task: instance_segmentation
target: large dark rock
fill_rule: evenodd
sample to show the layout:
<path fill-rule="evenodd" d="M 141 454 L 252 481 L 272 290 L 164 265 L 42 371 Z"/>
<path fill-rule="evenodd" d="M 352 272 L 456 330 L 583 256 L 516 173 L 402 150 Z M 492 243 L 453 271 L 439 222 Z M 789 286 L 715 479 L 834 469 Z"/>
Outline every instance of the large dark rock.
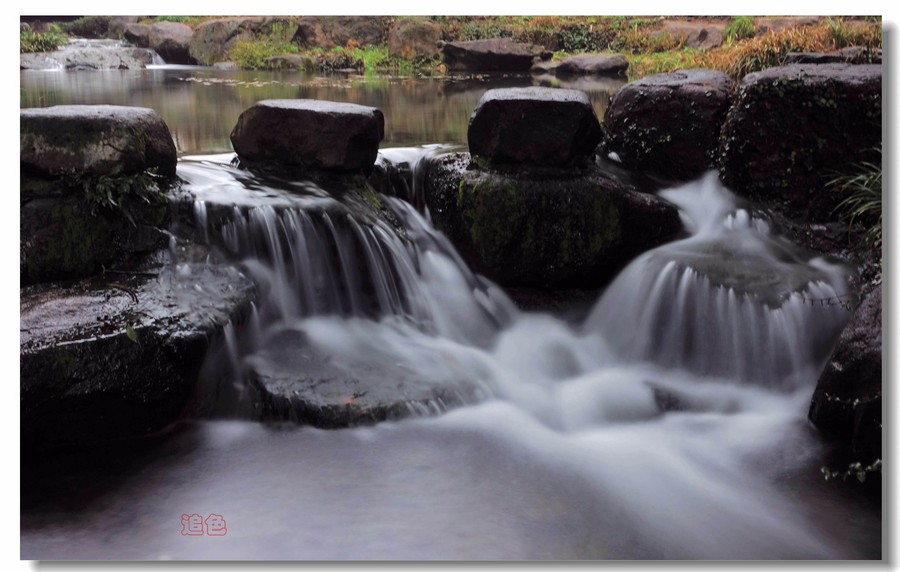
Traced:
<path fill-rule="evenodd" d="M 833 353 L 818 381 L 809 412 L 809 419 L 826 436 L 849 446 L 852 460 L 867 465 L 882 457 L 882 288 L 879 284 L 865 288 L 862 302 L 843 332 Z"/>
<path fill-rule="evenodd" d="M 299 21 L 293 41 L 305 47 L 319 47 L 328 49 L 347 46 L 349 42 L 359 45 L 376 45 L 385 43 L 391 18 L 383 16 L 304 16 Z"/>
<path fill-rule="evenodd" d="M 351 172 L 371 172 L 378 152 L 378 145 L 384 135 L 384 118 L 382 112 L 375 108 L 346 103 L 301 99 L 297 100 L 265 100 L 244 111 L 231 134 L 232 143 L 241 160 L 252 166 L 267 164 L 300 169 L 318 169 Z"/>
<path fill-rule="evenodd" d="M 400 18 L 391 25 L 388 36 L 387 43 L 390 53 L 408 59 L 424 57 L 432 58 L 440 54 L 438 43 L 442 37 L 442 30 L 440 26 L 431 20 L 420 18 Z"/>
<path fill-rule="evenodd" d="M 138 23 L 139 18 L 136 16 L 120 16 L 116 17 L 111 17 L 109 21 L 108 30 L 108 37 L 111 39 L 123 39 L 125 31 L 130 25 Z"/>
<path fill-rule="evenodd" d="M 654 196 L 636 192 L 607 176 L 596 166 L 582 170 L 572 168 L 538 170 L 523 168 L 516 172 L 502 173 L 471 169 L 468 154 L 453 154 L 429 160 L 425 177 L 425 198 L 436 227 L 445 232 L 473 268 L 505 286 L 528 286 L 542 288 L 568 288 L 593 287 L 605 283 L 632 257 L 675 237 L 682 230 L 676 207 Z"/>
<path fill-rule="evenodd" d="M 157 278 L 116 276 L 117 289 L 103 282 L 32 287 L 22 290 L 20 319 L 21 429 L 23 447 L 31 448 L 117 440 L 157 432 L 179 418 L 196 383 L 198 373 L 209 345 L 219 339 L 226 323 L 245 314 L 253 294 L 253 284 L 233 267 L 189 266 L 190 276 L 179 279 L 164 273 Z"/>
<path fill-rule="evenodd" d="M 565 58 L 551 69 L 559 77 L 592 75 L 625 75 L 629 64 L 625 57 L 620 54 L 580 54 Z"/>
<path fill-rule="evenodd" d="M 281 17 L 254 17 L 252 18 L 226 18 L 213 20 L 199 24 L 194 30 L 190 41 L 189 50 L 190 57 L 201 65 L 211 65 L 217 62 L 225 61 L 228 53 L 238 41 L 250 40 L 258 36 L 276 36 L 287 43 L 297 34 L 298 24 L 294 19 Z"/>
<path fill-rule="evenodd" d="M 720 132 L 732 99 L 733 85 L 728 76 L 716 70 L 695 69 L 648 76 L 628 84 L 616 93 L 606 111 L 602 125 L 605 136 L 603 147 L 605 152 L 615 152 L 624 166 L 653 172 L 665 177 L 685 180 L 693 178 L 714 167 Z"/>
<path fill-rule="evenodd" d="M 441 413 L 449 408 L 478 401 L 487 396 L 487 390 L 474 380 L 456 379 L 446 368 L 432 379 L 415 373 L 395 361 L 343 354 L 332 354 L 310 343 L 303 332 L 288 330 L 266 341 L 266 349 L 247 360 L 251 371 L 251 396 L 256 414 L 265 421 L 291 421 L 323 428 L 334 428 L 373 423 L 416 415 Z M 439 364 L 442 360 L 438 355 L 430 356 Z M 423 348 L 417 348 L 421 352 L 428 352 Z"/>
<path fill-rule="evenodd" d="M 720 148 L 720 165 L 723 182 L 737 193 L 756 200 L 777 202 L 786 205 L 794 214 L 812 220 L 828 220 L 842 196 L 825 186 L 836 174 L 863 160 L 880 161 L 880 154 L 875 150 L 882 142 L 881 65 L 811 64 L 772 68 L 745 76 L 723 127 Z"/>
<path fill-rule="evenodd" d="M 538 87 L 491 89 L 483 95 L 470 119 L 468 130 L 469 149 L 474 157 L 488 161 L 493 165 L 512 164 L 554 165 L 568 165 L 583 160 L 593 153 L 602 136 L 598 119 L 586 94 L 580 91 Z"/>
<path fill-rule="evenodd" d="M 502 38 L 454 42 L 447 42 L 442 45 L 442 51 L 445 63 L 448 69 L 452 71 L 528 71 L 532 66 L 536 58 L 543 59 L 549 59 L 551 55 L 541 46 L 519 43 L 509 39 Z"/>
<path fill-rule="evenodd" d="M 185 24 L 173 22 L 160 22 L 150 26 L 149 37 L 149 47 L 158 53 L 167 64 L 196 64 L 196 60 L 190 55 L 190 45 L 193 34 L 193 30 Z"/>
<path fill-rule="evenodd" d="M 45 108 L 29 108 L 20 110 L 20 161 L 23 171 L 48 177 L 102 175 L 130 175 L 154 168 L 161 175 L 174 177 L 177 159 L 175 146 L 169 129 L 154 110 L 147 108 L 99 105 L 65 105 Z"/>
<path fill-rule="evenodd" d="M 143 24 L 136 22 L 125 24 L 125 25 L 121 33 L 123 39 L 138 47 L 147 48 L 150 46 L 150 35 L 152 26 L 147 24 Z"/>

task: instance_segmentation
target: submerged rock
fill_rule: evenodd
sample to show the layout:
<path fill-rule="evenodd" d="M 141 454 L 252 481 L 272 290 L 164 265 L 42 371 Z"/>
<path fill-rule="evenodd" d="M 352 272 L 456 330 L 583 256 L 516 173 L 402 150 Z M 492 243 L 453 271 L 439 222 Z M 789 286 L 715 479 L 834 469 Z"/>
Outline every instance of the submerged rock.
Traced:
<path fill-rule="evenodd" d="M 191 276 L 179 279 L 164 271 L 155 278 L 119 276 L 94 282 L 84 281 L 68 285 L 50 284 L 21 290 L 20 338 L 21 424 L 23 447 L 44 447 L 118 440 L 157 432 L 178 419 L 194 387 L 206 351 L 228 321 L 244 314 L 253 295 L 253 284 L 233 267 L 182 266 L 179 273 Z"/>
<path fill-rule="evenodd" d="M 581 91 L 538 87 L 491 89 L 480 100 L 471 117 L 468 129 L 469 149 L 474 157 L 498 165 L 530 164 L 535 165 L 570 165 L 591 155 L 601 139 L 600 125 L 587 95 Z"/>
<path fill-rule="evenodd" d="M 832 355 L 819 379 L 809 410 L 809 419 L 825 436 L 849 446 L 851 460 L 867 465 L 882 457 L 882 286 L 878 284 L 867 288 L 861 303 L 842 334 Z"/>
<path fill-rule="evenodd" d="M 174 177 L 177 157 L 174 142 L 167 126 L 154 110 L 147 108 L 100 105 L 64 105 L 45 108 L 29 108 L 20 110 L 20 161 L 23 171 L 50 177 L 73 175 L 129 175 L 154 168 L 161 175 Z"/>
<path fill-rule="evenodd" d="M 648 76 L 628 84 L 616 93 L 606 111 L 602 125 L 605 136 L 603 146 L 605 153 L 614 152 L 625 167 L 650 171 L 668 178 L 686 180 L 694 178 L 714 167 L 721 128 L 732 100 L 733 84 L 725 73 L 704 69 L 694 69 Z"/>
<path fill-rule="evenodd" d="M 518 172 L 502 173 L 468 169 L 470 162 L 468 154 L 451 154 L 429 161 L 425 182 L 425 197 L 436 227 L 445 232 L 472 268 L 505 286 L 531 286 L 543 288 L 590 287 L 606 283 L 626 261 L 644 251 L 674 238 L 682 230 L 677 211 L 670 203 L 651 195 L 640 193 L 623 186 L 595 167 L 579 171 L 571 169 L 536 170 L 523 168 Z"/>
<path fill-rule="evenodd" d="M 861 161 L 880 161 L 880 153 L 875 149 L 882 143 L 882 73 L 880 65 L 811 64 L 772 68 L 745 76 L 723 127 L 720 148 L 720 168 L 723 182 L 737 193 L 752 199 L 786 204 L 793 213 L 814 220 L 828 220 L 843 196 L 824 185 L 840 172 Z"/>
<path fill-rule="evenodd" d="M 371 172 L 378 152 L 378 146 L 384 135 L 384 116 L 379 109 L 354 104 L 315 100 L 265 100 L 244 111 L 231 134 L 232 143 L 241 160 L 251 165 L 269 164 L 304 170 L 317 169 L 346 172 Z"/>
<path fill-rule="evenodd" d="M 442 377 L 426 379 L 412 367 L 399 362 L 348 355 L 332 355 L 308 342 L 303 332 L 287 331 L 266 343 L 267 349 L 249 358 L 251 395 L 256 416 L 269 421 L 291 421 L 323 428 L 336 428 L 373 423 L 417 415 L 441 413 L 449 408 L 479 401 L 485 397 L 487 390 L 475 381 L 454 378 L 445 365 Z M 424 360 L 423 348 L 417 348 L 416 360 Z"/>
<path fill-rule="evenodd" d="M 541 46 L 520 43 L 504 38 L 453 42 L 447 42 L 442 45 L 442 51 L 445 63 L 448 69 L 452 71 L 528 71 L 534 63 L 535 58 L 548 59 L 552 55 Z"/>

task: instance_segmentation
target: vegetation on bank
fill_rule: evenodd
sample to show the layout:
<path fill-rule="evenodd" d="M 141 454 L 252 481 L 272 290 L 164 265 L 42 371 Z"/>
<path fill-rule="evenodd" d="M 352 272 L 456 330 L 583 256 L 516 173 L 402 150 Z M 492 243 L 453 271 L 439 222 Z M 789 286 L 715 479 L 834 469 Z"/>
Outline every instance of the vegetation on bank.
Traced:
<path fill-rule="evenodd" d="M 867 247 L 881 249 L 882 229 L 882 161 L 876 162 L 862 162 L 850 173 L 841 175 L 828 182 L 827 186 L 842 194 L 846 197 L 840 202 L 835 210 L 848 219 L 851 229 L 857 221 L 867 228 L 864 236 L 864 240 Z M 882 157 L 882 149 L 880 146 L 876 149 L 878 157 Z"/>
<path fill-rule="evenodd" d="M 68 37 L 63 33 L 56 31 L 37 32 L 30 29 L 24 29 L 20 31 L 20 53 L 29 53 L 53 51 L 57 49 L 68 41 Z"/>
<path fill-rule="evenodd" d="M 872 53 L 883 44 L 880 18 L 846 20 L 839 18 L 827 18 L 812 26 L 797 27 L 759 33 L 752 17 L 739 15 L 726 22 L 723 46 L 707 50 L 688 47 L 684 36 L 675 36 L 661 30 L 662 17 L 594 16 L 438 16 L 431 19 L 441 27 L 443 39 L 448 41 L 505 38 L 544 46 L 558 59 L 574 54 L 589 52 L 616 52 L 624 54 L 630 63 L 629 79 L 636 79 L 649 74 L 699 67 L 721 70 L 736 78 L 769 67 L 783 64 L 789 52 L 827 52 L 850 46 L 864 46 Z M 353 69 L 367 73 L 440 73 L 444 71 L 439 58 L 420 57 L 411 59 L 389 52 L 386 44 L 365 45 L 351 39 L 345 45 L 330 49 L 303 47 L 281 27 L 275 26 L 269 31 L 237 42 L 227 56 L 239 66 L 248 69 L 268 68 L 267 58 L 284 54 L 296 54 L 307 71 L 329 71 L 339 69 Z M 109 32 L 111 17 L 90 16 L 56 26 L 55 30 L 79 37 L 105 37 Z M 65 36 L 57 32 L 22 31 L 21 52 L 51 50 L 65 41 Z M 215 17 L 207 16 L 150 16 L 139 21 L 148 24 L 165 21 L 178 22 L 193 27 Z M 726 19 L 717 18 L 721 25 Z"/>

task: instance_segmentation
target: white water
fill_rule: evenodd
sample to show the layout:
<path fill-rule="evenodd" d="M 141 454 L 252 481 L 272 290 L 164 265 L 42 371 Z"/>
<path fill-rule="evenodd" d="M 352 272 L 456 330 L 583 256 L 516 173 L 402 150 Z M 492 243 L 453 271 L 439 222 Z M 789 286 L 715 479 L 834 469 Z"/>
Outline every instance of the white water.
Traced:
<path fill-rule="evenodd" d="M 238 370 L 261 355 L 270 331 L 301 330 L 312 345 L 338 360 L 399 364 L 426 379 L 448 374 L 481 384 L 488 400 L 434 416 L 349 430 L 275 429 L 244 421 L 204 421 L 172 440 L 135 478 L 104 497 L 106 502 L 80 516 L 77 526 L 62 524 L 23 533 L 23 557 L 181 558 L 574 559 L 619 558 L 777 559 L 879 557 L 880 515 L 834 493 L 818 474 L 824 448 L 804 419 L 821 363 L 850 314 L 840 306 L 807 302 L 846 295 L 845 269 L 810 258 L 770 233 L 767 223 L 736 207 L 732 196 L 710 177 L 663 194 L 680 207 L 691 237 L 640 256 L 612 283 L 583 324 L 569 324 L 551 315 L 518 312 L 500 289 L 467 270 L 446 240 L 406 203 L 385 198 L 408 228 L 409 244 L 383 224 L 358 224 L 327 209 L 330 201 L 311 188 L 301 197 L 269 188 L 246 191 L 227 167 L 183 163 L 180 170 L 204 204 L 195 211 L 208 237 L 214 189 L 256 197 L 237 206 L 221 233 L 222 242 L 243 258 L 265 293 L 242 335 L 230 332 L 230 355 Z M 227 538 L 186 540 L 177 534 L 180 512 L 222 513 L 230 524 Z M 138 526 L 108 530 L 103 521 L 111 517 L 138 520 Z M 374 278 L 374 290 L 357 287 L 363 273 Z M 678 403 L 672 411 L 658 405 L 663 401 Z"/>

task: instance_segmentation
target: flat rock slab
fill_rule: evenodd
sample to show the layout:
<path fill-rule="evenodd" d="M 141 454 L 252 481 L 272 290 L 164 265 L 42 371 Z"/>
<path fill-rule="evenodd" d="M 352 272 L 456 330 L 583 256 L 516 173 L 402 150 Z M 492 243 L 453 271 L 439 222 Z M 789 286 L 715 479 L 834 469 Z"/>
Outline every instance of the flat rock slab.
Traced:
<path fill-rule="evenodd" d="M 671 179 L 688 180 L 696 177 L 715 166 L 720 131 L 732 100 L 734 83 L 724 73 L 705 69 L 695 69 L 648 76 L 626 85 L 616 93 L 606 111 L 602 125 L 605 137 L 603 147 L 605 152 L 615 152 L 622 164 L 628 168 L 646 170 Z"/>
<path fill-rule="evenodd" d="M 250 358 L 252 398 L 257 415 L 266 421 L 291 421 L 323 428 L 334 428 L 369 424 L 417 415 L 438 414 L 452 407 L 485 399 L 487 390 L 478 383 L 463 377 L 455 379 L 445 359 L 440 372 L 433 378 L 424 377 L 413 368 L 395 359 L 380 359 L 376 356 L 333 355 L 309 342 L 303 331 L 287 330 L 266 341 L 266 349 Z M 423 360 L 422 348 L 416 348 L 415 360 Z M 440 356 L 429 356 L 438 361 Z"/>
<path fill-rule="evenodd" d="M 425 182 L 425 198 L 436 227 L 447 235 L 473 269 L 508 287 L 531 287 L 549 289 L 598 287 L 611 279 L 624 263 L 640 253 L 673 239 L 682 229 L 677 209 L 671 204 L 653 195 L 636 192 L 608 176 L 596 166 L 582 170 L 556 169 L 540 173 L 516 172 L 502 173 L 471 169 L 468 154 L 451 154 L 428 160 Z"/>
<path fill-rule="evenodd" d="M 119 41 L 97 40 L 83 41 L 73 41 L 52 52 L 45 52 L 20 54 L 20 70 L 65 70 L 74 71 L 143 69 L 153 62 L 153 52 L 142 47 L 134 47 Z"/>
<path fill-rule="evenodd" d="M 622 54 L 581 54 L 562 59 L 554 69 L 557 76 L 603 75 L 625 75 L 629 65 L 627 60 Z"/>
<path fill-rule="evenodd" d="M 292 168 L 349 172 L 371 172 L 377 156 L 379 142 L 384 138 L 384 116 L 379 109 L 353 104 L 318 100 L 299 99 L 295 100 L 264 100 L 243 112 L 231 134 L 231 141 L 240 159 L 250 165 L 263 164 Z"/>
<path fill-rule="evenodd" d="M 528 71 L 534 63 L 535 58 L 549 59 L 550 54 L 541 46 L 516 42 L 502 38 L 455 42 L 448 42 L 442 45 L 443 60 L 450 71 Z"/>
<path fill-rule="evenodd" d="M 861 161 L 880 161 L 880 154 L 876 149 L 882 142 L 882 70 L 879 64 L 802 64 L 768 69 L 745 76 L 723 126 L 720 147 L 720 168 L 723 182 L 738 194 L 757 200 L 776 200 L 787 205 L 795 215 L 821 221 L 830 219 L 842 195 L 824 186 L 836 173 L 854 169 L 853 165 Z"/>
<path fill-rule="evenodd" d="M 492 164 L 568 165 L 585 158 L 593 153 L 602 136 L 598 119 L 586 94 L 581 91 L 539 87 L 491 89 L 480 100 L 470 119 L 468 131 L 469 149 L 473 156 L 485 159 Z"/>
<path fill-rule="evenodd" d="M 20 300 L 21 427 L 23 443 L 37 447 L 78 444 L 122 439 L 158 431 L 177 419 L 187 402 L 209 345 L 217 338 L 227 322 L 246 313 L 255 291 L 252 282 L 233 267 L 209 267 L 199 264 L 181 267 L 180 279 L 164 273 L 157 278 L 117 276 L 115 280 L 79 282 L 63 286 L 51 284 L 22 289 Z"/>
<path fill-rule="evenodd" d="M 147 108 L 101 105 L 63 105 L 44 108 L 29 108 L 20 110 L 20 160 L 23 170 L 44 176 L 56 177 L 72 175 L 129 175 L 155 168 L 160 175 L 171 177 L 175 175 L 177 155 L 173 139 L 167 126 L 154 110 Z"/>

